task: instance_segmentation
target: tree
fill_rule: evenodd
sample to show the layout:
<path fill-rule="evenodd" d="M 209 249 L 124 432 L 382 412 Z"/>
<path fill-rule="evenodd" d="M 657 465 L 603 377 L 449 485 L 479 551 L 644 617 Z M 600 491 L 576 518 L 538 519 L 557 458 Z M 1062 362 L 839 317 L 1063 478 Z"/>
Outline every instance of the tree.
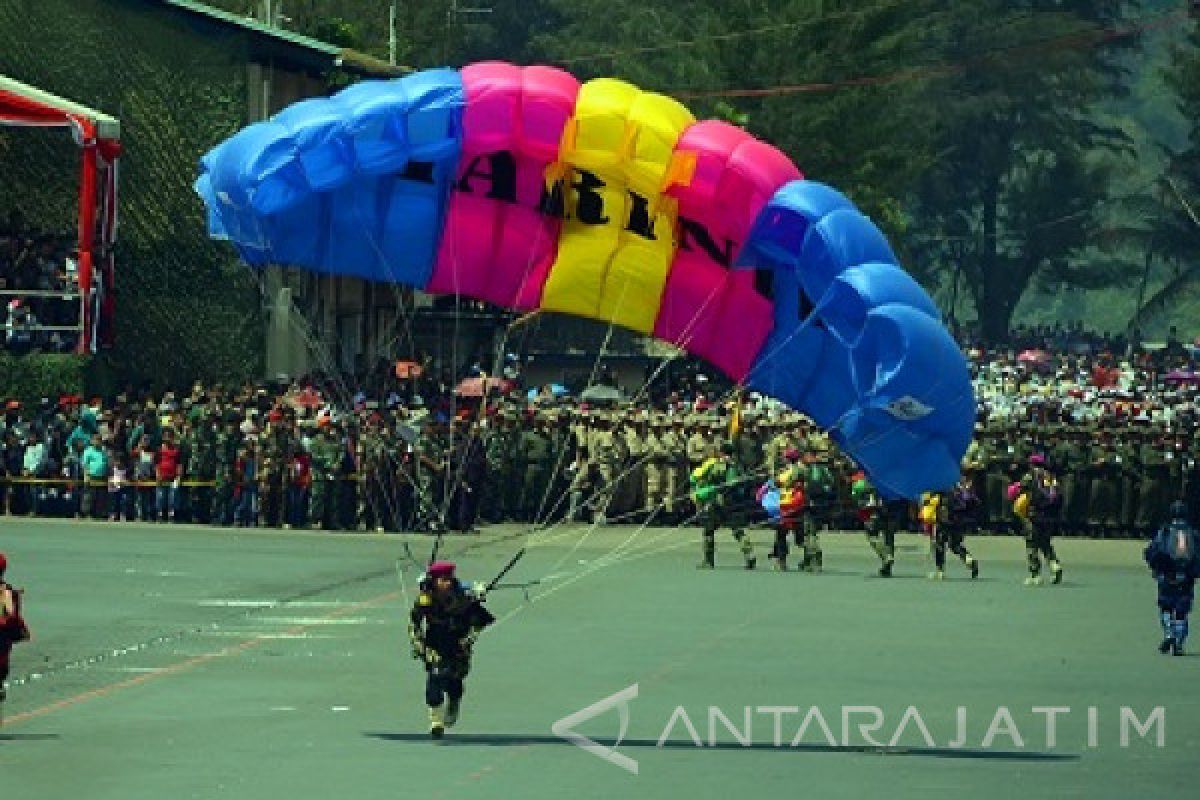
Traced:
<path fill-rule="evenodd" d="M 927 102 L 937 112 L 937 159 L 919 184 L 914 208 L 918 226 L 927 234 L 922 251 L 934 266 L 962 268 L 985 341 L 1004 341 L 1019 299 L 1034 285 L 1051 283 L 1088 288 L 1115 285 L 1137 274 L 1116 249 L 1105 245 L 1102 206 L 1108 196 L 1113 166 L 1107 155 L 1124 151 L 1131 142 L 1118 127 L 1099 121 L 1094 106 L 1100 99 L 1122 93 L 1125 73 L 1102 43 L 1123 40 L 1104 33 L 1119 20 L 1120 4 L 1105 0 L 1062 3 L 1005 3 L 995 0 L 960 2 L 941 19 L 939 51 L 954 70 L 935 84 Z"/>
<path fill-rule="evenodd" d="M 1178 306 L 1200 286 L 1200 141 L 1195 121 L 1200 119 L 1200 23 L 1194 22 L 1189 37 L 1173 49 L 1171 63 L 1164 78 L 1174 93 L 1178 111 L 1193 124 L 1189 145 L 1170 155 L 1165 173 L 1159 187 L 1160 202 L 1155 210 L 1151 234 L 1151 253 L 1170 264 L 1170 273 L 1164 284 L 1138 307 L 1129 324 L 1144 326 L 1148 321 Z"/>

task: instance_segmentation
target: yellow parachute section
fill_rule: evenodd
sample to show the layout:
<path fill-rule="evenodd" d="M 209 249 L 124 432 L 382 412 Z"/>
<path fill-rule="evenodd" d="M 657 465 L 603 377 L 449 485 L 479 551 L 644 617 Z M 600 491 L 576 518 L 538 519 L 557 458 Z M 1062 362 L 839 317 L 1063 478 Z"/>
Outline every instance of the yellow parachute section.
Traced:
<path fill-rule="evenodd" d="M 564 131 L 559 164 L 551 170 L 550 178 L 562 177 L 566 215 L 556 258 L 543 291 L 542 309 L 606 320 L 646 334 L 652 333 L 675 248 L 675 205 L 661 193 L 671 182 L 687 183 L 692 165 L 673 150 L 680 134 L 696 120 L 682 103 L 614 79 L 595 79 L 583 85 L 576 101 L 575 114 Z"/>

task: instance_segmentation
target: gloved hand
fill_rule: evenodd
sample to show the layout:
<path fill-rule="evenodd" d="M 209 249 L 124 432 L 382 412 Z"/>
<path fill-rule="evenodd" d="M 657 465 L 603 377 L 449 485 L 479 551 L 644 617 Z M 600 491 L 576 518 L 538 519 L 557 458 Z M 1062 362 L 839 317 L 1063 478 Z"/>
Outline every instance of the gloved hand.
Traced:
<path fill-rule="evenodd" d="M 470 652 L 478 637 L 479 633 L 478 631 L 473 631 L 460 639 L 459 642 L 460 648 L 465 652 Z"/>
<path fill-rule="evenodd" d="M 420 660 L 429 665 L 437 665 L 440 661 L 440 654 L 435 650 L 423 644 L 418 643 L 414 643 L 412 652 L 415 659 Z"/>

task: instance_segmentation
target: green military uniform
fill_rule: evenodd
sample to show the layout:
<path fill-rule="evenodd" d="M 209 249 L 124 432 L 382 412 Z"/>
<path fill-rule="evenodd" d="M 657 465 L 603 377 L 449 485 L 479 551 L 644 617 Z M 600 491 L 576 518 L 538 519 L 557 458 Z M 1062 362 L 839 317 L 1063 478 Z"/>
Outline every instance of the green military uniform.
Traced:
<path fill-rule="evenodd" d="M 883 501 L 874 487 L 864 478 L 855 486 L 853 494 L 856 507 L 867 516 L 865 524 L 868 542 L 881 560 L 880 577 L 891 577 L 895 559 L 895 535 L 904 523 L 904 516 L 907 512 L 907 502 L 902 500 Z"/>
<path fill-rule="evenodd" d="M 623 457 L 618 485 L 619 502 L 614 510 L 615 514 L 626 514 L 635 510 L 640 511 L 644 505 L 645 457 L 645 442 L 647 434 L 647 427 L 644 420 L 639 420 L 635 425 L 626 420 L 618 431 L 618 439 L 621 445 Z"/>
<path fill-rule="evenodd" d="M 283 521 L 284 496 L 287 467 L 291 451 L 290 438 L 285 430 L 272 423 L 263 444 L 261 466 L 259 473 L 260 498 L 263 524 L 270 527 L 279 527 Z"/>
<path fill-rule="evenodd" d="M 673 520 L 682 519 L 686 514 L 690 500 L 687 490 L 689 483 L 689 472 L 684 431 L 684 419 L 676 418 L 663 432 L 661 441 L 668 454 L 664 475 L 666 481 L 665 492 L 667 500 L 666 510 Z"/>
<path fill-rule="evenodd" d="M 1007 440 L 1002 437 L 1000 429 L 990 428 L 991 433 L 986 451 L 986 470 L 984 480 L 985 489 L 983 497 L 986 523 L 993 532 L 1003 531 L 1007 526 L 1009 519 L 1006 506 L 1006 490 L 1009 483 L 1008 469 L 1014 455 Z"/>
<path fill-rule="evenodd" d="M 823 556 L 819 539 L 819 531 L 825 528 L 832 528 L 837 510 L 838 493 L 835 475 L 825 453 L 819 451 L 806 453 L 802 479 L 805 488 L 806 504 L 803 514 L 802 540 L 803 558 L 800 569 L 819 573 L 823 565 Z"/>
<path fill-rule="evenodd" d="M 1115 534 L 1119 527 L 1121 508 L 1121 483 L 1124 467 L 1117 450 L 1111 441 L 1109 431 L 1101 431 L 1101 440 L 1091 448 L 1090 454 L 1091 462 L 1089 469 L 1091 480 L 1088 514 L 1088 526 L 1093 535 L 1110 536 Z"/>
<path fill-rule="evenodd" d="M 215 481 L 217 464 L 216 449 L 216 435 L 207 420 L 201 420 L 190 429 L 185 442 L 187 454 L 186 474 L 189 481 L 207 485 L 194 485 L 186 488 L 187 505 L 195 522 L 207 523 L 211 520 L 214 492 L 214 488 L 211 482 Z"/>
<path fill-rule="evenodd" d="M 514 491 L 513 487 L 521 485 L 516 472 L 517 458 L 516 453 L 517 437 L 512 424 L 513 420 L 511 413 L 501 411 L 496 420 L 496 428 L 492 431 L 485 444 L 485 456 L 490 481 L 483 498 L 483 517 L 490 522 L 499 523 L 515 516 L 520 489 Z"/>
<path fill-rule="evenodd" d="M 1059 472 L 1059 486 L 1061 498 L 1060 528 L 1063 532 L 1077 535 L 1084 530 L 1086 523 L 1086 505 L 1088 498 L 1088 484 L 1086 477 L 1088 450 L 1073 428 L 1057 443 L 1051 452 L 1051 458 Z"/>
<path fill-rule="evenodd" d="M 385 432 L 371 425 L 363 434 L 359 441 L 360 455 L 359 459 L 360 467 L 358 505 L 356 512 L 357 527 L 364 529 L 372 528 L 379 532 L 396 528 L 398 516 L 396 484 L 396 473 L 390 453 L 393 448 Z"/>
<path fill-rule="evenodd" d="M 1039 584 L 1043 557 L 1051 570 L 1055 584 L 1061 581 L 1063 571 L 1052 544 L 1050 521 L 1047 517 L 1047 511 L 1058 492 L 1057 482 L 1049 472 L 1043 469 L 1032 468 L 1022 476 L 1017 501 L 1022 503 L 1026 510 L 1024 514 L 1015 514 L 1025 540 L 1029 576 L 1025 581 L 1027 585 Z M 1022 496 L 1028 499 L 1023 501 Z"/>
<path fill-rule="evenodd" d="M 644 441 L 644 497 L 643 510 L 650 515 L 670 513 L 670 498 L 667 494 L 667 480 L 666 473 L 668 469 L 671 455 L 664 442 L 665 425 L 664 421 L 656 418 L 652 423 Z"/>
<path fill-rule="evenodd" d="M 1142 478 L 1139 485 L 1133 526 L 1143 537 L 1156 530 L 1165 522 L 1165 512 L 1173 498 L 1169 497 L 1170 467 L 1166 451 L 1156 431 L 1148 431 L 1139 448 L 1138 458 L 1141 466 Z"/>
<path fill-rule="evenodd" d="M 215 476 L 215 485 L 211 518 L 215 522 L 228 527 L 232 522 L 234 491 L 234 466 L 236 462 L 239 448 L 242 439 L 236 418 L 227 419 L 225 427 L 216 435 L 215 442 L 216 467 Z"/>
<path fill-rule="evenodd" d="M 1132 530 L 1136 514 L 1137 501 L 1140 490 L 1141 467 L 1140 446 L 1131 438 L 1131 434 L 1140 438 L 1140 432 L 1127 429 L 1115 448 L 1122 469 L 1120 479 L 1120 502 L 1118 520 L 1118 532 L 1128 532 Z"/>
<path fill-rule="evenodd" d="M 340 446 L 329 427 L 323 427 L 311 447 L 312 475 L 312 488 L 310 504 L 310 521 L 313 527 L 319 529 L 330 526 L 333 522 L 336 493 L 337 472 L 340 460 Z"/>
<path fill-rule="evenodd" d="M 590 464 L 594 473 L 596 484 L 593 494 L 592 504 L 595 521 L 603 521 L 611 514 L 610 505 L 617 487 L 616 483 L 624 457 L 624 447 L 616 433 L 612 431 L 609 418 L 601 417 L 596 430 L 592 432 L 588 447 Z"/>
<path fill-rule="evenodd" d="M 521 516 L 523 520 L 530 522 L 538 522 L 538 516 L 543 510 L 543 503 L 548 504 L 547 492 L 552 463 L 551 440 L 542 426 L 538 425 L 522 431 L 517 441 L 518 464 L 522 470 Z"/>
<path fill-rule="evenodd" d="M 759 483 L 766 479 L 764 445 L 756 422 L 751 418 L 743 419 L 743 428 L 734 440 L 736 460 L 743 473 Z"/>
<path fill-rule="evenodd" d="M 751 544 L 746 537 L 740 513 L 733 505 L 737 494 L 741 491 L 742 476 L 732 456 L 732 446 L 725 445 L 723 455 L 706 458 L 690 475 L 694 501 L 700 516 L 703 532 L 701 568 L 711 569 L 715 567 L 715 533 L 721 527 L 729 527 L 735 540 L 740 544 L 746 568 L 754 569 L 756 562 Z"/>

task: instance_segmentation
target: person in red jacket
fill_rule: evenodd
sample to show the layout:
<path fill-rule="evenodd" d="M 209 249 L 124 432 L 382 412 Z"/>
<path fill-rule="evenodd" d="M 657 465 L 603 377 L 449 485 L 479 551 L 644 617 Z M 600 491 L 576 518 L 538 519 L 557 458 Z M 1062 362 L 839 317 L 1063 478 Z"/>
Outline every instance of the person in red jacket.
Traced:
<path fill-rule="evenodd" d="M 181 455 L 172 430 L 167 428 L 163 433 L 163 440 L 155 455 L 155 460 L 157 487 L 157 517 L 165 521 L 174 521 L 179 486 L 182 475 Z"/>
<path fill-rule="evenodd" d="M 15 643 L 27 640 L 30 636 L 29 631 L 20 613 L 20 591 L 3 580 L 7 564 L 7 558 L 0 552 L 0 725 L 3 725 L 3 709 L 6 696 L 6 682 L 9 674 L 11 649 Z"/>
<path fill-rule="evenodd" d="M 284 528 L 302 527 L 306 524 L 310 490 L 312 483 L 312 464 L 311 455 L 297 442 L 288 465 L 287 507 Z"/>

